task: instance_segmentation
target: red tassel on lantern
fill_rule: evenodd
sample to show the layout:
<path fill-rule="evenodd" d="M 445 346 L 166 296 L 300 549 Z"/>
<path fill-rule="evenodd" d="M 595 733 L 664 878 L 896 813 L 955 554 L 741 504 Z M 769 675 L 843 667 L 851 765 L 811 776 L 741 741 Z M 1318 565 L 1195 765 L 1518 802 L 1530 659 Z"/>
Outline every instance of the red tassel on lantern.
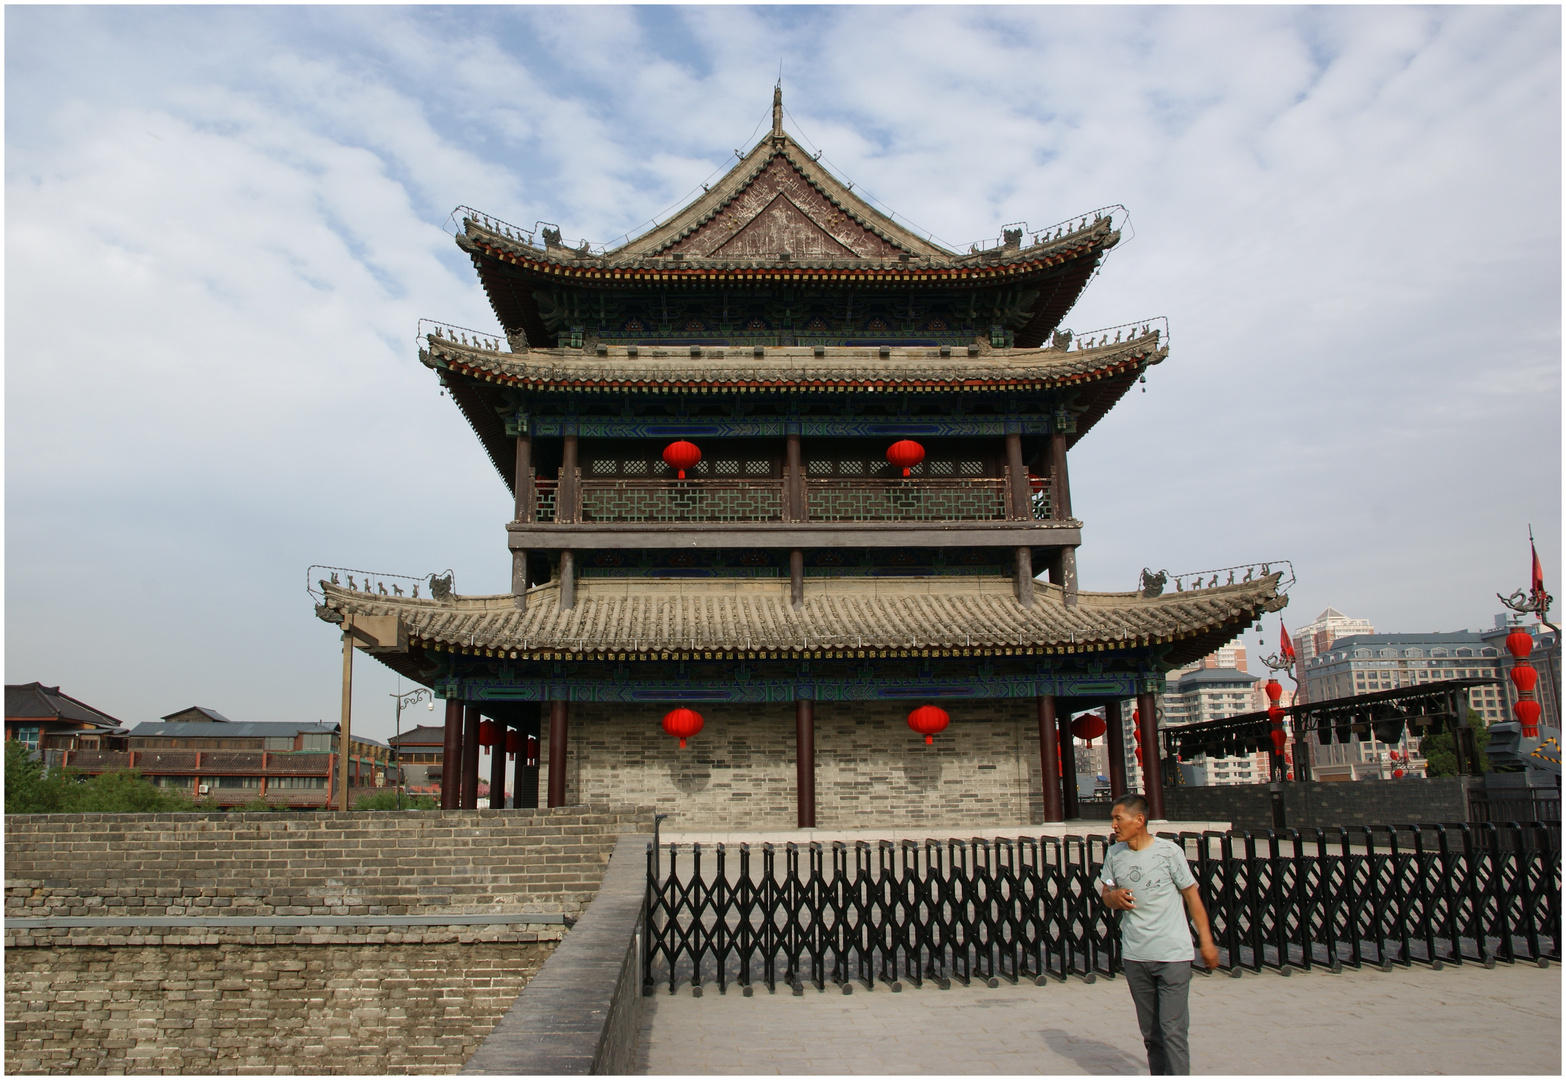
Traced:
<path fill-rule="evenodd" d="M 1532 738 L 1538 737 L 1538 722 L 1543 708 L 1538 701 L 1524 699 L 1519 701 L 1513 706 L 1513 710 L 1521 725 L 1523 737 Z"/>
<path fill-rule="evenodd" d="M 933 736 L 945 730 L 949 723 L 949 715 L 946 711 L 931 705 L 925 705 L 914 710 L 908 715 L 908 726 L 916 732 L 925 736 L 927 746 L 933 743 Z"/>
<path fill-rule="evenodd" d="M 686 739 L 700 733 L 705 723 L 699 712 L 683 707 L 679 707 L 666 714 L 662 721 L 663 729 L 669 736 L 679 738 L 679 746 L 682 750 L 687 747 Z"/>
<path fill-rule="evenodd" d="M 495 742 L 495 725 L 493 721 L 488 719 L 483 719 L 479 726 L 478 742 L 487 756 L 489 749 Z"/>
<path fill-rule="evenodd" d="M 1538 673 L 1530 664 L 1519 661 L 1511 670 L 1510 677 L 1519 691 L 1523 693 L 1532 693 L 1537 683 Z"/>
<path fill-rule="evenodd" d="M 663 459 L 669 467 L 677 470 L 679 479 L 686 479 L 685 471 L 694 467 L 701 459 L 701 452 L 697 446 L 685 440 L 681 440 L 670 444 L 663 452 Z"/>
<path fill-rule="evenodd" d="M 522 737 L 519 732 L 514 729 L 510 729 L 507 733 L 506 740 L 506 750 L 508 754 L 508 760 L 514 761 L 517 753 L 521 751 L 522 747 Z"/>
<path fill-rule="evenodd" d="M 1505 648 L 1518 660 L 1525 659 L 1531 653 L 1533 646 L 1533 636 L 1522 630 L 1513 630 L 1505 640 Z"/>
<path fill-rule="evenodd" d="M 925 451 L 921 444 L 911 440 L 902 440 L 893 444 L 887 451 L 887 460 L 894 466 L 902 469 L 902 474 L 905 478 L 909 476 L 911 467 L 917 465 L 924 459 Z"/>

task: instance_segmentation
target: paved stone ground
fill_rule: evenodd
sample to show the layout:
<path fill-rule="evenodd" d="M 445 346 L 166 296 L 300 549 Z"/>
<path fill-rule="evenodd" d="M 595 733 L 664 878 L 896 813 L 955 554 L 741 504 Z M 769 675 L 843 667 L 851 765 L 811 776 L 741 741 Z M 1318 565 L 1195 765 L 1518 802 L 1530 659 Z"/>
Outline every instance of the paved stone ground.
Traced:
<path fill-rule="evenodd" d="M 709 985 L 701 998 L 660 989 L 647 1005 L 637 1058 L 638 1073 L 859 1074 L 1146 1074 L 1146 1061 L 1125 982 L 1118 979 L 1083 982 L 962 987 L 867 991 L 857 983 L 851 996 L 807 987 L 803 997 L 760 989 L 749 999 L 732 986 L 725 996 Z M 1193 1072 L 1225 1074 L 1561 1074 L 1561 968 L 1518 964 L 1486 970 L 1478 966 L 1355 971 L 1195 977 L 1191 995 Z"/>

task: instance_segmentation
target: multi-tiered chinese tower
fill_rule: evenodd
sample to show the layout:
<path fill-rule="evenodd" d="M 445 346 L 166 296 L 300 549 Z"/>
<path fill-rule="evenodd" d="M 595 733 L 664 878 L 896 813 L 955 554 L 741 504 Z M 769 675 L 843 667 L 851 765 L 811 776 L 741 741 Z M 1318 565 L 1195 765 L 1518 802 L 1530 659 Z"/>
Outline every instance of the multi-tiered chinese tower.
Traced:
<path fill-rule="evenodd" d="M 963 255 L 935 245 L 871 208 L 784 133 L 776 95 L 772 130 L 718 184 L 651 232 L 612 250 L 564 247 L 555 228 L 534 236 L 471 213 L 459 232 L 504 332 L 490 340 L 443 330 L 426 335 L 420 356 L 452 396 L 515 496 L 515 519 L 505 526 L 514 583 L 506 596 L 397 597 L 326 584 L 322 617 L 398 616 L 408 647 L 379 657 L 447 702 L 443 804 L 475 805 L 479 737 L 503 750 L 508 730 L 541 739 L 539 759 L 517 755 L 515 805 L 537 805 L 541 775 L 549 804 L 654 805 L 678 825 L 735 828 L 1013 825 L 1062 818 L 1077 801 L 1067 724 L 1075 711 L 1107 706 L 1111 781 L 1125 787 L 1121 701 L 1140 697 L 1140 745 L 1155 747 L 1153 697 L 1166 670 L 1208 654 L 1283 600 L 1275 576 L 1192 592 L 1079 593 L 1075 559 L 1084 524 L 1072 516 L 1067 454 L 1168 348 L 1151 325 L 1075 338 L 1057 327 L 1120 234 L 1115 213 L 1092 214 L 1040 233 L 1020 228 Z M 1159 764 L 1151 753 L 1142 772 L 1159 811 Z M 951 720 L 930 743 L 908 723 L 911 712 L 924 729 Z M 506 781 L 498 752 L 490 783 Z"/>

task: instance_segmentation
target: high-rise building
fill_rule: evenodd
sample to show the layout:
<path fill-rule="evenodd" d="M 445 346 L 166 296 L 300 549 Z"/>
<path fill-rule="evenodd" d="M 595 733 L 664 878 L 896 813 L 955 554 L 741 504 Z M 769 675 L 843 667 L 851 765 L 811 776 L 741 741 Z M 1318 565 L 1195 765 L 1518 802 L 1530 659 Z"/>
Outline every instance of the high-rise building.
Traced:
<path fill-rule="evenodd" d="M 1372 634 L 1376 631 L 1368 620 L 1350 618 L 1334 608 L 1328 607 L 1311 623 L 1295 632 L 1293 639 L 1296 655 L 1296 669 L 1295 676 L 1300 686 L 1300 701 L 1318 700 L 1308 694 L 1306 673 L 1310 660 L 1328 651 L 1339 638 L 1355 634 Z"/>

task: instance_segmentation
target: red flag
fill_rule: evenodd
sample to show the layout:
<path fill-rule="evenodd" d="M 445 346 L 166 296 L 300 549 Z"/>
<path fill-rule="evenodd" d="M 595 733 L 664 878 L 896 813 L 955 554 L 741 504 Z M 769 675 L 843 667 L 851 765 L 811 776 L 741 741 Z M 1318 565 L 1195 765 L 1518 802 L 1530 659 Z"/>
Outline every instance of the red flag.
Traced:
<path fill-rule="evenodd" d="M 1532 575 L 1531 590 L 1533 599 L 1537 602 L 1541 601 L 1545 595 L 1545 588 L 1542 567 L 1534 544 L 1530 536 L 1530 545 L 1532 556 Z"/>
<path fill-rule="evenodd" d="M 1281 643 L 1281 655 L 1286 659 L 1292 661 L 1296 659 L 1296 655 L 1294 647 L 1285 627 L 1280 620 Z"/>

